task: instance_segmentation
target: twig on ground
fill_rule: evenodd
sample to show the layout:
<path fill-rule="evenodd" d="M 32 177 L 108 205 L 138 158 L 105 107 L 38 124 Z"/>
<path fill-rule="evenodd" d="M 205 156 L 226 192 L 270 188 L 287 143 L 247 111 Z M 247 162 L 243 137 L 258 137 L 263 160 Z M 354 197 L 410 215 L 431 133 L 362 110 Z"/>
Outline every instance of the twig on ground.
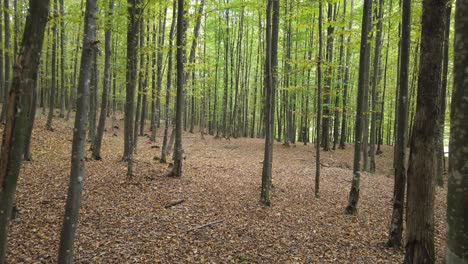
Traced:
<path fill-rule="evenodd" d="M 218 220 L 216 221 L 210 222 L 206 224 L 198 226 L 195 227 L 188 230 L 186 231 L 188 232 L 200 229 L 214 225 L 220 223 L 224 222 L 224 220 Z"/>

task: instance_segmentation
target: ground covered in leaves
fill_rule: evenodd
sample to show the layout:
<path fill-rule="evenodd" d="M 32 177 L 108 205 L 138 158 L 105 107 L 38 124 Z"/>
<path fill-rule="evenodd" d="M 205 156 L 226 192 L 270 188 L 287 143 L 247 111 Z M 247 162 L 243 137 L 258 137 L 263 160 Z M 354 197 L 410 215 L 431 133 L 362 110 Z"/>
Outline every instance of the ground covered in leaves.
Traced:
<path fill-rule="evenodd" d="M 341 263 L 402 263 L 403 251 L 388 249 L 385 245 L 391 212 L 393 180 L 391 176 L 392 149 L 387 146 L 377 161 L 378 170 L 376 175 L 364 174 L 361 181 L 361 199 L 357 216 L 349 216 L 344 213 L 351 182 L 352 147 L 323 154 L 320 199 L 314 198 L 313 184 L 315 171 L 314 152 L 311 145 L 298 145 L 287 148 L 278 143 L 274 150 L 272 206 L 268 209 L 260 205 L 259 200 L 263 151 L 263 139 L 216 139 L 207 135 L 203 141 L 198 134 L 184 134 L 185 159 L 182 178 L 176 179 L 164 176 L 170 171 L 167 164 L 161 164 L 154 157 L 159 157 L 162 138 L 158 137 L 156 145 L 149 143 L 147 137 L 140 137 L 136 159 L 136 174 L 132 179 L 126 178 L 126 166 L 122 161 L 123 144 L 122 131 L 115 136 L 107 132 L 104 139 L 102 161 L 87 160 L 85 184 L 76 243 L 76 263 L 83 263 Z M 33 137 L 33 161 L 24 163 L 18 186 L 17 201 L 20 213 L 10 227 L 8 263 L 55 263 L 56 259 L 70 167 L 70 156 L 73 123 L 55 120 L 54 132 L 44 130 L 45 118 L 38 117 Z M 445 189 L 438 189 L 436 200 L 436 233 L 437 261 L 442 262 L 445 231 Z M 181 200 L 185 202 L 168 208 L 164 207 Z"/>

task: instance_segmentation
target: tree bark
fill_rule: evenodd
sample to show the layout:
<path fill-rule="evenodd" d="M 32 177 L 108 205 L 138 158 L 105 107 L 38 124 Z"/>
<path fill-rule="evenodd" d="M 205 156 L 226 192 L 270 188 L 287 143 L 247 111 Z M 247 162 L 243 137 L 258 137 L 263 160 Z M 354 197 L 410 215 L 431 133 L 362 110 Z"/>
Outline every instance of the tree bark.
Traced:
<path fill-rule="evenodd" d="M 274 132 L 274 120 L 275 98 L 275 90 L 277 79 L 277 59 L 279 24 L 279 0 L 268 0 L 266 24 L 266 45 L 265 76 L 265 114 L 265 133 L 266 131 L 264 157 L 262 174 L 261 197 L 261 203 L 267 206 L 270 206 L 270 191 L 272 179 L 273 146 Z"/>
<path fill-rule="evenodd" d="M 388 246 L 398 248 L 402 245 L 402 240 L 404 208 L 407 167 L 407 152 L 406 148 L 408 137 L 407 133 L 408 121 L 408 85 L 409 69 L 410 47 L 411 19 L 411 0 L 404 0 L 402 3 L 402 34 L 400 50 L 401 54 L 401 59 L 400 63 L 399 76 L 400 81 L 398 94 L 397 111 L 398 115 L 397 124 L 395 150 L 394 179 L 393 204 L 393 208 L 389 234 Z"/>
<path fill-rule="evenodd" d="M 172 72 L 173 48 L 174 32 L 175 30 L 177 10 L 176 11 L 177 5 L 177 0 L 173 0 L 173 15 L 171 23 L 171 27 L 169 35 L 168 63 L 168 68 L 166 86 L 166 91 L 165 114 L 165 125 L 163 143 L 161 150 L 162 151 L 160 161 L 162 163 L 166 163 L 166 157 L 168 153 L 168 132 L 171 115 L 170 114 L 170 94 L 172 83 Z"/>
<path fill-rule="evenodd" d="M 102 143 L 105 127 L 106 119 L 106 115 L 108 107 L 108 103 L 110 84 L 111 50 L 111 40 L 112 34 L 111 23 L 110 19 L 112 15 L 114 4 L 114 0 L 109 0 L 108 3 L 109 5 L 107 15 L 107 22 L 105 34 L 105 52 L 104 73 L 103 88 L 101 106 L 101 110 L 97 130 L 94 146 L 92 151 L 92 155 L 95 160 L 101 160 L 101 149 Z"/>
<path fill-rule="evenodd" d="M 74 243 L 81 201 L 81 196 L 85 174 L 84 169 L 84 161 L 86 138 L 86 133 L 87 111 L 90 91 L 91 65 L 93 62 L 93 57 L 96 52 L 97 44 L 95 28 L 97 4 L 97 0 L 87 0 L 86 3 L 83 44 L 80 68 L 80 73 L 77 96 L 77 110 L 75 118 L 71 158 L 71 167 L 70 178 L 61 234 L 58 258 L 58 263 L 73 263 L 74 247 Z"/>
<path fill-rule="evenodd" d="M 185 55 L 186 33 L 187 24 L 185 19 L 186 13 L 184 0 L 178 0 L 177 23 L 177 33 L 176 40 L 177 52 L 176 57 L 177 79 L 176 111 L 175 143 L 174 150 L 174 164 L 172 172 L 169 175 L 173 177 L 181 177 L 182 175 L 183 156 L 182 139 L 183 117 L 182 117 L 184 110 L 184 86 L 185 82 L 184 78 L 185 76 L 184 69 Z"/>
<path fill-rule="evenodd" d="M 443 47 L 446 5 L 449 0 L 423 0 L 423 7 L 421 41 L 420 64 L 418 80 L 417 105 L 411 137 L 408 177 L 407 219 L 406 223 L 407 237 L 405 263 L 435 263 L 434 236 L 434 211 L 436 164 L 436 158 L 437 144 L 440 128 L 437 124 L 441 114 L 439 102 L 441 74 L 441 63 L 443 56 Z"/>
<path fill-rule="evenodd" d="M 134 107 L 134 103 L 136 80 L 136 70 L 138 59 L 136 52 L 137 39 L 138 33 L 138 19 L 140 12 L 140 8 L 141 0 L 128 0 L 129 7 L 128 8 L 128 13 L 129 19 L 127 31 L 127 47 L 126 92 L 125 112 L 124 121 L 124 151 L 123 160 L 128 163 L 128 167 L 127 176 L 133 176 L 133 149 Z"/>
<path fill-rule="evenodd" d="M 65 100 L 66 96 L 65 75 L 66 64 L 65 53 L 66 55 L 65 46 L 65 21 L 64 17 L 65 13 L 64 12 L 64 0 L 59 0 L 60 16 L 60 70 L 60 106 L 60 113 L 59 117 L 64 119 L 65 115 Z"/>
<path fill-rule="evenodd" d="M 315 187 L 314 189 L 315 193 L 315 197 L 318 198 L 320 191 L 320 154 L 321 132 L 320 134 L 322 115 L 322 92 L 321 94 L 322 86 L 322 61 L 323 57 L 322 53 L 323 47 L 323 36 L 322 29 L 323 15 L 322 0 L 319 3 L 319 20 L 318 25 L 319 47 L 317 65 L 317 90 L 316 107 L 317 111 L 316 124 L 316 145 L 315 143 L 316 158 L 315 167 L 316 165 L 315 183 Z"/>
<path fill-rule="evenodd" d="M 441 113 L 439 123 L 441 129 L 440 131 L 439 142 L 437 165 L 437 174 L 436 179 L 438 187 L 443 187 L 444 183 L 445 163 L 445 152 L 444 148 L 445 128 L 446 101 L 447 93 L 448 73 L 449 55 L 450 33 L 451 8 L 451 4 L 448 4 L 446 12 L 446 25 L 444 33 L 444 40 L 443 63 L 441 89 L 440 102 L 442 115 Z"/>
<path fill-rule="evenodd" d="M 49 89 L 50 90 L 49 99 L 49 107 L 46 125 L 46 130 L 53 131 L 52 123 L 54 114 L 55 102 L 56 93 L 57 87 L 56 75 L 57 47 L 57 26 L 55 20 L 52 27 L 52 36 L 53 34 L 52 43 L 52 49 L 51 53 L 52 58 L 51 67 L 51 74 L 52 76 L 51 81 L 52 83 Z M 53 15 L 55 19 L 58 16 L 57 11 L 58 6 L 57 4 L 57 0 L 54 0 L 54 8 Z M 4 0 L 6 4 L 9 0 Z M 7 60 L 7 56 L 5 56 L 5 60 Z M 6 41 L 6 36 L 5 39 Z"/>
<path fill-rule="evenodd" d="M 346 145 L 346 139 L 348 135 L 347 132 L 347 103 L 349 82 L 350 74 L 350 69 L 349 71 L 350 66 L 351 52 L 349 46 L 351 42 L 351 33 L 347 39 L 347 47 L 345 63 L 345 68 L 343 90 L 342 122 L 341 129 L 340 145 L 339 148 L 344 149 Z M 351 0 L 350 16 L 352 19 L 354 8 L 354 0 Z M 348 29 L 351 30 L 353 26 L 353 20 L 349 19 Z"/>
<path fill-rule="evenodd" d="M 351 188 L 349 196 L 348 205 L 346 208 L 346 214 L 356 214 L 359 199 L 360 189 L 361 163 L 361 157 L 363 134 L 363 125 L 365 124 L 363 116 L 366 87 L 368 85 L 368 81 L 370 58 L 370 46 L 368 42 L 368 34 L 370 30 L 372 5 L 372 0 L 364 0 L 361 35 L 360 54 L 358 89 L 356 116 L 355 135 L 354 164 L 353 162 L 353 175 Z"/>
<path fill-rule="evenodd" d="M 467 70 L 468 60 L 468 5 L 467 1 L 456 1 L 455 33 L 454 64 L 454 83 L 451 107 L 451 121 L 450 152 L 449 173 L 447 199 L 447 226 L 446 257 L 445 259 L 447 264 L 468 264 L 468 250 L 467 246 L 468 236 L 468 212 L 466 209 L 468 198 L 468 168 L 467 164 L 468 150 L 468 141 L 465 139 L 468 132 L 468 85 L 468 74 Z"/>
<path fill-rule="evenodd" d="M 10 84 L 10 69 L 11 65 L 10 60 L 10 29 L 9 22 L 10 24 L 9 5 L 9 0 L 4 0 L 3 12 L 4 26 L 4 46 L 2 52 L 4 52 L 4 85 L 3 90 L 4 88 L 4 103 L 2 108 L 1 119 L 2 123 L 6 120 L 7 112 L 7 106 L 9 94 Z"/>
<path fill-rule="evenodd" d="M 6 124 L 4 129 L 0 157 L 0 263 L 5 263 L 5 259 L 7 246 L 7 237 L 10 218 L 15 195 L 18 177 L 20 172 L 25 145 L 28 115 L 28 111 L 24 111 L 29 103 L 37 75 L 46 25 L 49 13 L 49 0 L 38 1 L 30 0 L 22 42 L 18 57 L 14 66 L 12 88 L 9 94 L 8 106 Z"/>
<path fill-rule="evenodd" d="M 380 62 L 382 39 L 383 21 L 382 23 L 383 15 L 383 0 L 379 0 L 378 13 L 377 18 L 377 30 L 374 49 L 373 68 L 372 90 L 371 105 L 371 118 L 370 141 L 370 146 L 369 150 L 370 158 L 370 162 L 369 173 L 375 173 L 376 169 L 376 163 L 375 158 L 376 154 L 377 132 L 377 125 L 379 116 L 377 107 L 378 93 L 378 88 L 380 81 Z"/>

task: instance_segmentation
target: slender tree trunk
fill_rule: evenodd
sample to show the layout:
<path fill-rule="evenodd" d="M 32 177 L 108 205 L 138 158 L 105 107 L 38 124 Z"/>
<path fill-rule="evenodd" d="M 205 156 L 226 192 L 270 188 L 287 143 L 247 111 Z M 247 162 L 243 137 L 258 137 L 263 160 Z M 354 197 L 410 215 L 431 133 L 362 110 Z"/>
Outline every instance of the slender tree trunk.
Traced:
<path fill-rule="evenodd" d="M 3 137 L 0 155 L 0 263 L 6 263 L 7 238 L 11 214 L 15 196 L 18 177 L 21 169 L 24 150 L 27 132 L 28 112 L 21 109 L 28 109 L 34 86 L 36 82 L 45 30 L 49 12 L 49 0 L 39 1 L 30 0 L 29 8 L 22 40 L 21 48 L 14 67 L 11 90 L 9 93 L 8 105 L 4 107 L 7 114 L 6 120 L 6 124 L 3 131 Z"/>
<path fill-rule="evenodd" d="M 108 101 L 111 78 L 110 74 L 111 60 L 111 38 L 112 34 L 111 23 L 110 19 L 112 15 L 114 3 L 114 0 L 109 0 L 108 3 L 109 5 L 107 15 L 108 20 L 105 33 L 105 52 L 104 73 L 103 88 L 101 105 L 101 109 L 97 131 L 97 133 L 92 153 L 93 158 L 97 160 L 101 160 L 101 148 L 105 127 L 106 119 L 106 115 L 108 107 Z"/>
<path fill-rule="evenodd" d="M 136 80 L 136 72 L 138 57 L 136 53 L 137 38 L 139 26 L 138 19 L 140 15 L 140 8 L 141 0 L 128 0 L 129 7 L 128 8 L 129 19 L 127 31 L 127 58 L 126 81 L 126 97 L 124 123 L 124 153 L 123 158 L 128 164 L 128 169 L 127 176 L 133 176 L 133 149 L 134 107 L 134 103 Z"/>
<path fill-rule="evenodd" d="M 351 34 L 347 38 L 347 47 L 345 63 L 344 83 L 343 86 L 343 98 L 342 115 L 342 119 L 340 144 L 339 148 L 344 149 L 346 145 L 346 139 L 348 135 L 347 132 L 347 102 L 349 85 L 350 69 L 349 71 L 350 66 L 351 52 L 349 46 L 351 42 Z M 354 9 L 354 0 L 351 0 L 350 17 L 352 18 Z M 349 20 L 348 29 L 351 30 L 353 26 L 352 19 Z"/>
<path fill-rule="evenodd" d="M 173 56 L 173 44 L 175 27 L 176 23 L 177 7 L 177 0 L 173 0 L 173 15 L 171 23 L 171 27 L 169 35 L 168 68 L 166 86 L 166 90 L 165 113 L 165 125 L 163 143 L 161 150 L 162 150 L 160 161 L 162 163 L 166 163 L 166 157 L 168 153 L 168 136 L 169 122 L 171 117 L 170 112 L 170 95 L 172 83 L 172 72 L 173 64 L 172 60 Z"/>
<path fill-rule="evenodd" d="M 9 27 L 10 19 L 9 0 L 4 0 L 3 12 L 4 26 L 4 44 L 3 48 L 4 56 L 4 85 L 3 90 L 4 88 L 4 104 L 2 108 L 1 119 L 2 123 L 6 120 L 10 85 L 10 70 L 11 66 L 10 57 L 10 25 Z"/>
<path fill-rule="evenodd" d="M 370 58 L 370 46 L 368 42 L 368 34 L 370 30 L 372 5 L 372 0 L 364 0 L 361 35 L 359 72 L 357 104 L 355 132 L 355 143 L 354 156 L 353 173 L 352 184 L 349 196 L 348 206 L 346 208 L 346 214 L 356 214 L 359 199 L 360 189 L 361 163 L 361 149 L 363 137 L 363 126 L 365 122 L 363 117 L 365 93 L 368 85 L 368 81 Z"/>
<path fill-rule="evenodd" d="M 142 59 L 141 70 L 144 71 L 143 79 L 142 80 L 143 86 L 142 93 L 143 91 L 142 98 L 142 102 L 140 120 L 139 134 L 140 136 L 144 136 L 144 129 L 146 121 L 147 107 L 148 82 L 149 70 L 149 55 L 144 53 L 142 55 L 143 58 L 146 57 L 146 61 Z M 150 36 L 148 33 L 150 32 L 149 21 L 146 24 L 146 41 L 147 45 L 150 45 Z M 144 32 L 143 28 L 141 32 Z"/>
<path fill-rule="evenodd" d="M 80 33 L 77 33 L 76 38 L 76 44 L 74 53 L 73 70 L 73 78 L 72 82 L 74 86 L 70 88 L 70 95 L 68 107 L 67 111 L 66 120 L 69 120 L 71 113 L 71 111 L 76 109 L 76 104 L 75 100 L 76 96 L 77 82 L 78 61 L 80 46 Z M 81 0 L 80 10 L 83 10 L 84 0 Z M 78 32 L 81 32 L 81 23 L 78 30 Z M 41 103 L 41 107 L 43 107 L 43 103 Z M 82 15 L 80 18 L 84 15 L 82 13 Z"/>
<path fill-rule="evenodd" d="M 264 158 L 262 175 L 261 196 L 261 202 L 268 207 L 270 204 L 270 190 L 272 183 L 272 173 L 273 151 L 274 127 L 275 89 L 277 81 L 277 56 L 278 44 L 279 22 L 279 0 L 268 0 L 267 10 L 266 35 L 266 49 L 265 72 L 265 114 L 265 127 L 266 133 Z"/>
<path fill-rule="evenodd" d="M 185 77 L 184 69 L 185 55 L 186 33 L 187 24 L 185 19 L 186 13 L 185 5 L 184 0 L 178 0 L 177 23 L 177 35 L 176 39 L 177 53 L 176 57 L 177 79 L 176 113 L 175 134 L 174 164 L 173 169 L 169 176 L 174 177 L 181 177 L 182 175 L 183 154 L 182 139 L 182 134 L 183 122 L 182 117 L 184 110 L 184 82 L 185 84 L 184 75 Z"/>
<path fill-rule="evenodd" d="M 333 19 L 333 4 L 328 3 L 328 22 L 329 24 L 327 30 L 327 46 L 326 59 L 328 64 L 328 70 L 326 76 L 326 84 L 324 94 L 325 98 L 324 99 L 325 103 L 323 108 L 322 125 L 322 145 L 324 151 L 330 151 L 330 114 L 331 116 L 330 107 L 331 103 L 332 81 L 332 77 L 333 71 L 332 67 L 333 59 L 334 32 Z"/>
<path fill-rule="evenodd" d="M 134 128 L 133 150 L 136 155 L 137 151 L 138 137 L 143 135 L 139 135 L 140 116 L 142 112 L 143 99 L 143 95 L 146 89 L 146 85 L 144 81 L 145 79 L 145 72 L 144 68 L 145 62 L 145 56 L 144 52 L 145 44 L 145 39 L 144 35 L 145 33 L 145 29 L 144 25 L 145 21 L 143 12 L 143 10 L 139 19 L 139 48 L 138 52 L 140 56 L 139 65 L 137 70 L 138 74 L 137 103 L 135 113 Z"/>
<path fill-rule="evenodd" d="M 439 101 L 441 74 L 441 63 L 443 56 L 443 47 L 446 7 L 448 0 L 423 0 L 423 6 L 420 62 L 418 85 L 417 105 L 412 134 L 408 173 L 408 180 L 407 219 L 406 223 L 407 237 L 405 263 L 435 263 L 434 237 L 434 203 L 435 195 L 436 155 L 440 128 L 437 124 L 441 114 Z"/>
<path fill-rule="evenodd" d="M 56 75 L 57 75 L 56 71 L 57 51 L 57 24 L 54 20 L 52 27 L 52 32 L 53 36 L 52 41 L 52 58 L 51 67 L 52 83 L 49 89 L 50 91 L 49 104 L 49 108 L 46 125 L 46 129 L 50 131 L 54 131 L 53 130 L 52 122 L 54 114 L 56 92 L 57 88 Z M 53 15 L 55 18 L 58 16 L 57 11 L 58 5 L 56 0 L 54 0 L 54 8 Z M 9 0 L 4 0 L 6 4 Z M 8 58 L 5 56 L 5 60 Z M 6 36 L 5 39 L 6 41 Z"/>
<path fill-rule="evenodd" d="M 262 22 L 261 24 L 262 18 L 262 12 L 259 12 L 259 23 L 258 27 L 259 33 L 259 40 L 258 42 L 256 64 L 254 82 L 253 101 L 252 122 L 250 138 L 254 138 L 255 136 L 256 112 L 257 108 L 257 91 L 259 83 L 258 80 L 259 80 L 259 76 L 260 62 L 261 57 L 262 41 L 261 43 L 262 35 Z"/>
<path fill-rule="evenodd" d="M 319 39 L 319 50 L 317 64 L 317 96 L 316 100 L 317 102 L 316 107 L 317 111 L 316 124 L 316 142 L 315 146 L 316 154 L 316 160 L 315 164 L 316 168 L 315 181 L 315 197 L 318 198 L 320 190 L 319 185 L 320 187 L 320 154 L 321 132 L 320 134 L 322 115 L 322 96 L 321 92 L 322 88 L 322 63 L 323 57 L 322 53 L 323 47 L 323 35 L 322 31 L 323 17 L 323 13 L 322 0 L 319 3 L 319 21 L 318 27 L 319 33 L 318 31 Z"/>
<path fill-rule="evenodd" d="M 441 87 L 440 103 L 441 107 L 440 124 L 441 130 L 440 130 L 438 154 L 437 165 L 437 173 L 436 180 L 438 186 L 443 187 L 444 183 L 444 176 L 445 168 L 444 164 L 445 156 L 444 150 L 445 124 L 446 104 L 448 76 L 449 51 L 450 35 L 451 6 L 451 3 L 447 6 L 446 15 L 446 22 L 444 42 L 442 78 Z"/>
<path fill-rule="evenodd" d="M 382 23 L 383 15 L 383 0 L 379 0 L 378 12 L 377 19 L 377 30 L 374 49 L 373 68 L 372 90 L 371 105 L 371 117 L 370 140 L 370 146 L 369 150 L 370 158 L 370 162 L 369 173 L 375 173 L 376 169 L 376 163 L 375 158 L 376 152 L 377 134 L 378 112 L 377 108 L 378 92 L 380 81 L 380 59 L 381 53 L 383 22 Z"/>
<path fill-rule="evenodd" d="M 86 116 L 89 98 L 91 71 L 91 66 L 97 43 L 96 38 L 95 26 L 96 20 L 95 16 L 97 8 L 97 0 L 87 0 L 84 27 L 84 36 L 83 40 L 79 82 L 78 84 L 77 105 L 77 112 L 75 118 L 73 137 L 70 179 L 61 234 L 58 259 L 58 263 L 73 263 L 74 249 L 74 243 L 81 200 L 81 196 L 85 174 L 84 169 L 84 161 L 86 138 Z"/>
<path fill-rule="evenodd" d="M 89 149 L 93 150 L 96 136 L 96 127 L 97 115 L 98 89 L 97 58 L 97 51 L 93 55 L 93 60 L 91 73 L 90 84 L 90 99 L 88 117 L 89 128 L 88 137 L 91 144 Z"/>
<path fill-rule="evenodd" d="M 404 208 L 405 189 L 407 169 L 407 152 L 406 148 L 408 137 L 407 133 L 408 121 L 408 85 L 409 69 L 410 47 L 411 19 L 411 0 L 404 0 L 402 3 L 402 34 L 400 52 L 401 50 L 401 59 L 399 72 L 400 80 L 398 95 L 397 109 L 398 117 L 397 123 L 395 151 L 394 180 L 393 205 L 393 209 L 388 240 L 387 245 L 392 247 L 399 248 L 402 244 L 402 240 Z"/>
<path fill-rule="evenodd" d="M 160 101 L 162 83 L 163 75 L 162 71 L 163 65 L 163 49 L 165 37 L 165 33 L 167 10 L 166 6 L 164 9 L 164 18 L 160 21 L 159 26 L 158 46 L 157 53 L 157 58 L 156 81 L 157 79 L 156 86 L 156 100 L 155 105 L 153 109 L 154 114 L 152 118 L 153 122 L 152 121 L 153 125 L 151 129 L 152 132 L 151 137 L 151 141 L 155 143 L 157 129 L 159 126 L 161 113 L 160 112 L 161 99 Z M 154 65 L 153 67 L 153 77 L 154 75 Z M 171 54 L 173 52 L 168 52 Z M 155 62 L 153 59 L 153 64 Z M 168 78 L 168 82 L 170 81 Z M 166 104 L 168 103 L 166 100 Z M 154 79 L 153 82 L 154 84 Z"/>
<path fill-rule="evenodd" d="M 387 81 L 387 76 L 388 62 L 390 46 L 390 36 L 391 22 L 390 20 L 388 21 L 387 40 L 386 51 L 383 78 L 384 79 L 383 88 L 383 92 L 381 105 L 379 123 L 378 128 L 379 126 L 378 139 L 378 144 L 376 152 L 377 156 L 383 153 L 381 149 L 381 145 L 383 144 L 384 130 L 383 124 L 384 124 L 385 102 L 386 95 Z M 392 10 L 393 4 L 393 0 L 390 0 L 389 10 Z"/>
<path fill-rule="evenodd" d="M 28 114 L 28 122 L 27 126 L 25 142 L 24 155 L 24 160 L 29 161 L 33 160 L 32 159 L 31 148 L 31 138 L 34 125 L 36 112 L 37 108 L 36 106 L 37 96 L 37 76 L 35 76 L 35 84 L 32 91 L 31 97 L 29 98 L 29 102 L 27 110 Z"/>
<path fill-rule="evenodd" d="M 225 51 L 224 58 L 225 62 L 224 69 L 224 86 L 223 103 L 224 107 L 223 112 L 223 137 L 226 137 L 225 138 L 229 137 L 227 129 L 227 125 L 228 121 L 227 119 L 228 107 L 228 98 L 229 76 L 229 27 L 230 29 L 229 20 L 229 9 L 226 9 L 225 12 L 226 28 L 224 34 L 224 47 Z M 229 4 L 229 0 L 226 0 L 226 3 Z"/>
<path fill-rule="evenodd" d="M 468 132 L 468 103 L 466 99 L 468 96 L 468 73 L 466 69 L 468 62 L 468 5 L 467 1 L 456 1 L 454 62 L 454 84 L 451 107 L 451 119 L 450 152 L 448 187 L 447 198 L 447 229 L 446 252 L 445 260 L 447 264 L 468 264 L 468 248 L 466 247 L 468 239 L 468 213 L 466 206 L 468 199 L 468 169 L 467 165 L 468 149 L 468 141 L 465 139 Z"/>
<path fill-rule="evenodd" d="M 66 52 L 65 49 L 65 33 L 64 4 L 64 0 L 59 0 L 60 16 L 60 62 L 61 72 L 60 79 L 60 113 L 59 117 L 64 119 L 65 115 L 65 100 L 66 96 L 65 77 L 66 62 L 65 57 Z"/>

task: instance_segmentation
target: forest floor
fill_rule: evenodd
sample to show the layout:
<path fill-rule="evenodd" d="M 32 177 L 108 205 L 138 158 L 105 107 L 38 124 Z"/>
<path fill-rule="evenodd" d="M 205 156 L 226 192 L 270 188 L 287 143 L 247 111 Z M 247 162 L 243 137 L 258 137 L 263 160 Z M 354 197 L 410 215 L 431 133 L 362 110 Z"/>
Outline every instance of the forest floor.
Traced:
<path fill-rule="evenodd" d="M 353 148 L 322 153 L 321 198 L 315 199 L 313 187 L 315 171 L 313 146 L 299 144 L 287 148 L 278 143 L 274 147 L 272 206 L 268 208 L 261 206 L 259 202 L 264 141 L 260 139 L 216 139 L 207 135 L 203 141 L 198 134 L 184 133 L 183 141 L 186 157 L 183 167 L 183 177 L 179 179 L 165 177 L 171 169 L 153 158 L 160 155 L 160 149 L 149 143 L 147 137 L 140 137 L 136 159 L 136 175 L 130 179 L 126 177 L 126 165 L 122 163 L 123 142 L 122 131 L 116 136 L 106 132 L 103 145 L 102 161 L 87 160 L 85 184 L 75 247 L 76 263 L 328 263 L 402 263 L 403 251 L 385 248 L 392 203 L 393 180 L 391 176 L 392 148 L 384 147 L 384 154 L 377 157 L 377 175 L 363 174 L 361 181 L 361 195 L 358 214 L 354 216 L 344 214 L 351 182 Z M 56 263 L 59 240 L 69 175 L 73 122 L 54 119 L 54 132 L 44 130 L 45 119 L 38 113 L 32 143 L 33 161 L 24 163 L 18 186 L 17 201 L 20 211 L 17 219 L 13 221 L 10 233 L 8 263 Z M 437 262 L 442 262 L 445 240 L 445 189 L 438 188 L 435 206 Z M 166 209 L 165 206 L 183 199 L 183 203 Z M 162 141 L 160 132 L 156 145 Z"/>

